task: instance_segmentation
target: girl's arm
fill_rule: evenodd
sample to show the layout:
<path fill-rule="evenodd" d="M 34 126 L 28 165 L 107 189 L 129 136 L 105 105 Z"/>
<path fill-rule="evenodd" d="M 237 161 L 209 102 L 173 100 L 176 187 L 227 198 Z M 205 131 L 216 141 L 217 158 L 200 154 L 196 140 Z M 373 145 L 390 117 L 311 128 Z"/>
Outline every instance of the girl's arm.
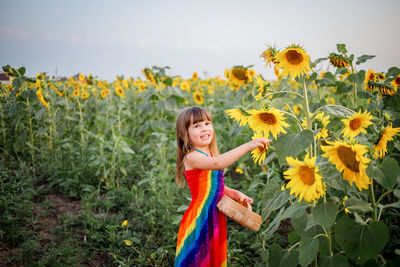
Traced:
<path fill-rule="evenodd" d="M 201 169 L 216 170 L 220 170 L 224 169 L 232 164 L 245 154 L 257 148 L 261 149 L 265 149 L 268 144 L 272 141 L 266 138 L 265 138 L 258 138 L 235 148 L 217 157 L 209 157 L 200 153 L 189 153 L 186 157 L 185 162 L 185 166 L 190 168 L 186 169 Z"/>
<path fill-rule="evenodd" d="M 253 202 L 253 199 L 247 196 L 241 192 L 230 188 L 226 186 L 225 186 L 224 190 L 224 194 L 231 198 L 236 200 L 240 202 L 247 202 L 250 204 L 254 203 Z"/>

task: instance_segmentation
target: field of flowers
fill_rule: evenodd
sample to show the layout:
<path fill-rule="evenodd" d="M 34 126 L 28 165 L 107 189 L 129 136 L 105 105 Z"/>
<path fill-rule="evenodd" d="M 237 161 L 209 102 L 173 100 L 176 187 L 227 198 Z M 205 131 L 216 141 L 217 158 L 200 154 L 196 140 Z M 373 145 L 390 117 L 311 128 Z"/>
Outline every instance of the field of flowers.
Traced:
<path fill-rule="evenodd" d="M 253 210 L 262 215 L 263 224 L 259 232 L 252 232 L 228 219 L 228 266 L 398 266 L 400 262 L 400 101 L 400 70 L 397 66 L 386 70 L 362 69 L 362 64 L 375 56 L 368 55 L 356 56 L 348 52 L 345 44 L 337 44 L 337 50 L 325 58 L 311 59 L 302 47 L 294 44 L 281 50 L 271 45 L 259 53 L 267 68 L 273 68 L 277 79 L 267 80 L 248 66 L 234 66 L 225 70 L 224 77 L 202 78 L 195 72 L 191 78 L 167 75 L 168 67 L 145 68 L 140 78 L 118 76 L 111 83 L 88 73 L 62 79 L 39 72 L 35 77 L 25 77 L 25 67 L 2 66 L 12 83 L 0 86 L 0 261 L 8 265 L 39 266 L 57 264 L 72 266 L 173 266 L 177 234 L 180 220 L 190 201 L 190 191 L 174 185 L 176 152 L 175 121 L 178 112 L 186 106 L 201 105 L 211 112 L 220 151 L 224 152 L 256 137 L 268 137 L 273 141 L 265 151 L 255 150 L 225 170 L 225 183 L 232 188 L 239 189 L 254 199 Z M 64 204 L 63 209 L 53 201 L 57 196 Z"/>

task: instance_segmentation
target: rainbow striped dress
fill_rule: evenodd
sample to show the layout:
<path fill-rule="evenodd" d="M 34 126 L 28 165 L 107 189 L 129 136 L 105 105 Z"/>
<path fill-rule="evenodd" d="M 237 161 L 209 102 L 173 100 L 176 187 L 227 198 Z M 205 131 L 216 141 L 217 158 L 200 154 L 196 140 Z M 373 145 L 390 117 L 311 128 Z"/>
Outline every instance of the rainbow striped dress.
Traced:
<path fill-rule="evenodd" d="M 186 179 L 192 195 L 192 200 L 188 208 L 182 218 L 178 234 L 175 262 L 175 266 L 226 266 L 227 262 L 227 241 L 226 216 L 217 209 L 217 204 L 224 194 L 224 178 L 222 170 L 210 170 L 194 169 L 185 171 Z"/>

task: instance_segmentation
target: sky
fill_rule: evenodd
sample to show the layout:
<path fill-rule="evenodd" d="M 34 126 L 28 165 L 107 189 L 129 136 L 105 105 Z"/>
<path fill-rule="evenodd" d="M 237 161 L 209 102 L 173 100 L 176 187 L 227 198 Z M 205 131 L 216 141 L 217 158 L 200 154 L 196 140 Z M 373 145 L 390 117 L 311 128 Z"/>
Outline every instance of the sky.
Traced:
<path fill-rule="evenodd" d="M 141 69 L 155 65 L 160 67 L 169 66 L 168 74 L 188 78 L 196 71 L 202 79 L 222 75 L 225 69 L 238 65 L 255 65 L 251 68 L 268 79 L 273 79 L 273 70 L 266 67 L 259 55 L 266 49 L 268 44 L 275 45 L 282 50 L 292 44 L 300 44 L 313 60 L 327 56 L 332 52 L 336 52 L 336 43 L 345 43 L 349 52 L 357 57 L 365 54 L 377 56 L 358 67 L 360 69 L 372 68 L 376 71 L 386 71 L 393 66 L 400 67 L 400 54 L 398 48 L 400 43 L 399 22 L 400 1 L 396 0 L 371 1 L 367 0 L 287 0 L 283 1 L 257 0 L 207 0 L 197 1 L 185 0 L 107 1 L 103 0 L 69 1 L 53 0 L 0 0 L 0 65 L 25 66 L 29 77 L 39 72 L 45 72 L 52 76 L 71 76 L 78 73 L 91 74 L 101 79 L 114 80 L 117 74 L 127 77 L 143 77 Z M 330 66 L 326 63 L 320 66 L 325 70 Z"/>

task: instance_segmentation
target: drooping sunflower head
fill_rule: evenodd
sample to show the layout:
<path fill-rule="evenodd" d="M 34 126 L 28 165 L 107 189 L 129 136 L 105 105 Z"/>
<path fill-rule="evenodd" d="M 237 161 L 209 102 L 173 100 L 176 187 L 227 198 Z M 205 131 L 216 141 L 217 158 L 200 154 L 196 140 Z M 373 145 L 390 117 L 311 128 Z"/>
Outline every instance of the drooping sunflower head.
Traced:
<path fill-rule="evenodd" d="M 236 81 L 241 82 L 246 82 L 248 79 L 248 72 L 246 68 L 239 66 L 235 66 L 237 67 L 233 67 L 230 71 L 230 73 L 229 77 Z"/>
<path fill-rule="evenodd" d="M 381 133 L 375 145 L 374 143 L 374 156 L 376 159 L 379 158 L 383 158 L 387 152 L 387 145 L 388 141 L 392 141 L 394 136 L 399 134 L 400 132 L 400 128 L 392 128 L 392 125 L 390 125 L 385 128 L 384 129 Z"/>
<path fill-rule="evenodd" d="M 368 186 L 371 182 L 370 178 L 367 176 L 366 171 L 367 166 L 370 160 L 363 155 L 368 151 L 367 146 L 359 144 L 350 144 L 346 142 L 337 141 L 333 142 L 327 141 L 326 140 L 327 146 L 321 146 L 321 150 L 326 153 L 321 156 L 328 158 L 329 161 L 336 166 L 336 167 L 343 175 L 343 179 L 348 181 L 352 185 L 353 181 L 360 191 L 368 188 Z"/>
<path fill-rule="evenodd" d="M 267 50 L 265 50 L 260 56 L 265 62 L 267 68 L 267 66 L 271 67 L 271 63 L 272 63 L 276 64 L 277 62 L 276 55 L 278 51 L 277 50 L 275 46 L 273 46 L 269 45 Z"/>
<path fill-rule="evenodd" d="M 248 119 L 248 123 L 251 129 L 258 133 L 262 132 L 266 137 L 270 133 L 274 136 L 275 140 L 280 132 L 285 133 L 284 127 L 288 127 L 290 125 L 285 122 L 285 118 L 282 112 L 271 107 L 267 109 L 253 110 L 249 110 L 250 117 Z"/>
<path fill-rule="evenodd" d="M 350 67 L 350 63 L 349 59 L 342 55 L 337 54 L 335 53 L 331 53 L 329 56 L 330 63 L 334 66 L 337 67 L 343 67 L 348 68 Z"/>
<path fill-rule="evenodd" d="M 292 77 L 296 77 L 302 74 L 307 74 L 308 71 L 311 71 L 310 66 L 310 57 L 306 53 L 303 48 L 297 45 L 291 45 L 281 52 L 278 52 L 276 56 L 278 63 L 279 68 L 282 68 L 282 75 L 285 76 L 289 75 Z"/>
<path fill-rule="evenodd" d="M 239 123 L 239 126 L 245 126 L 247 123 L 248 119 L 250 115 L 244 109 L 240 108 L 236 109 L 231 109 L 225 110 L 226 113 L 238 123 Z"/>
<path fill-rule="evenodd" d="M 365 89 L 369 90 L 370 91 L 371 91 L 368 85 L 369 80 L 370 81 L 374 81 L 376 80 L 376 76 L 374 71 L 372 69 L 368 69 L 367 73 L 366 74 L 364 82 L 366 86 L 365 85 Z"/>
<path fill-rule="evenodd" d="M 287 157 L 286 160 L 291 168 L 284 172 L 285 178 L 286 179 L 290 180 L 286 186 L 286 188 L 291 189 L 290 194 L 295 194 L 296 197 L 299 197 L 299 202 L 304 198 L 305 201 L 310 202 L 315 201 L 325 194 L 325 187 L 323 182 L 322 177 L 319 173 L 318 167 L 315 165 L 316 157 L 310 158 L 308 153 L 306 154 L 303 162 L 299 160 L 291 157 Z"/>
<path fill-rule="evenodd" d="M 257 148 L 251 151 L 253 161 L 257 164 L 260 165 L 264 162 L 266 157 L 266 153 L 267 147 L 265 149 L 261 149 Z M 266 136 L 262 133 L 255 133 L 252 138 L 252 139 L 261 138 L 265 138 L 268 136 Z"/>
<path fill-rule="evenodd" d="M 193 93 L 193 98 L 195 103 L 199 105 L 203 104 L 204 102 L 204 98 L 200 92 L 198 91 L 197 91 Z"/>
<path fill-rule="evenodd" d="M 343 124 L 344 123 L 345 127 L 341 132 L 345 137 L 352 138 L 356 137 L 356 136 L 362 132 L 367 134 L 366 129 L 367 127 L 372 124 L 371 119 L 372 119 L 372 115 L 367 111 L 363 112 L 362 114 L 360 109 L 359 112 L 354 114 L 354 115 L 342 120 Z"/>
<path fill-rule="evenodd" d="M 379 82 L 377 82 L 370 80 L 367 85 L 368 86 L 368 90 L 372 92 L 374 90 L 378 91 L 381 94 L 379 95 L 385 96 L 383 95 L 393 96 L 396 92 L 396 91 L 395 87 L 391 84 Z"/>

